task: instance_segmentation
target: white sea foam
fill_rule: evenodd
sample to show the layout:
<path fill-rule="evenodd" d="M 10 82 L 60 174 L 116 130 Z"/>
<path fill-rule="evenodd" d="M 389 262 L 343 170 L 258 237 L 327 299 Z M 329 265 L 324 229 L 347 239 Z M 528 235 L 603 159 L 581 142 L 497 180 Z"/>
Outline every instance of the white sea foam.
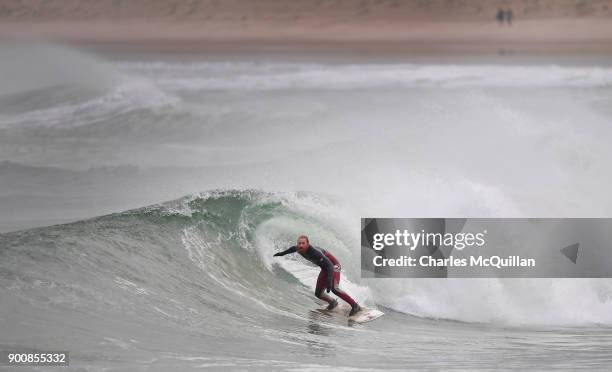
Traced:
<path fill-rule="evenodd" d="M 603 87 L 612 85 L 612 69 L 605 67 L 589 67 L 550 65 L 520 66 L 486 65 L 433 65 L 411 64 L 358 64 L 352 65 L 301 63 L 222 63 L 216 62 L 185 64 L 144 63 L 123 63 L 123 69 L 132 73 L 145 75 L 155 80 L 162 86 L 172 91 L 229 90 L 272 90 L 287 89 L 296 90 L 305 89 L 338 90 L 381 88 L 428 88 L 511 87 L 548 87 L 552 88 L 575 87 Z"/>

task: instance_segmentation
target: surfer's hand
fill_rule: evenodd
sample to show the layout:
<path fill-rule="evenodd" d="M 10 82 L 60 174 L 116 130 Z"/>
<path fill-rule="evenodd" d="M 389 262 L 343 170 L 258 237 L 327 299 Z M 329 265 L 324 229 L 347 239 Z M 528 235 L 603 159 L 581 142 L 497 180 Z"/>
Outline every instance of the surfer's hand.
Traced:
<path fill-rule="evenodd" d="M 280 253 L 276 253 L 272 256 L 276 257 L 277 256 L 281 256 L 283 255 L 279 252 Z"/>

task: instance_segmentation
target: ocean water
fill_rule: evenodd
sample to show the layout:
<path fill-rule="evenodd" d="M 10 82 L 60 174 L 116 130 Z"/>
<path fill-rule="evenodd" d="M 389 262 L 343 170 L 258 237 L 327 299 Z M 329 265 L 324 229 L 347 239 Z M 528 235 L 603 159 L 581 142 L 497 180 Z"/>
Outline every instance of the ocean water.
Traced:
<path fill-rule="evenodd" d="M 207 56 L 184 58 L 152 54 L 110 58 L 59 45 L 2 45 L 0 64 L 0 254 L 0 350 L 28 348 L 70 351 L 71 370 L 317 370 L 494 369 L 609 369 L 612 365 L 612 281 L 608 279 L 360 279 L 359 217 L 609 217 L 612 204 L 610 193 L 612 68 L 604 63 L 559 63 L 552 60 L 497 63 L 358 60 L 339 61 Z M 330 250 L 343 262 L 342 287 L 362 303 L 386 312 L 382 319 L 363 325 L 349 324 L 344 317 L 322 315 L 312 292 L 318 270 L 299 257 L 272 258 L 272 253 L 290 246 L 299 234 L 307 233 L 314 244 Z"/>

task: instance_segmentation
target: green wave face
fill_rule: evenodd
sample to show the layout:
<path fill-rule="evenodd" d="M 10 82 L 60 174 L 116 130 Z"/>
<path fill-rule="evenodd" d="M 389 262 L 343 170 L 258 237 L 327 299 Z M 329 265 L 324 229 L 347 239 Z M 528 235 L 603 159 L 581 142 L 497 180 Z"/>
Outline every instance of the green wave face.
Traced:
<path fill-rule="evenodd" d="M 258 325 L 281 314 L 295 319 L 313 306 L 311 290 L 271 258 L 272 254 L 293 244 L 298 235 L 309 231 L 322 234 L 319 240 L 342 245 L 331 227 L 315 215 L 301 212 L 299 204 L 308 202 L 310 206 L 331 202 L 306 193 L 276 194 L 257 191 L 214 191 L 209 193 L 188 196 L 174 201 L 73 223 L 0 235 L 1 279 L 3 288 L 9 288 L 7 294 L 33 303 L 37 306 L 60 306 L 75 312 L 86 311 L 93 315 L 108 317 L 129 315 L 136 324 L 155 324 L 160 316 L 183 326 L 195 326 L 207 322 Z M 317 270 L 295 257 L 287 257 L 281 262 L 294 264 L 312 271 Z M 226 332 L 220 327 L 219 334 Z"/>

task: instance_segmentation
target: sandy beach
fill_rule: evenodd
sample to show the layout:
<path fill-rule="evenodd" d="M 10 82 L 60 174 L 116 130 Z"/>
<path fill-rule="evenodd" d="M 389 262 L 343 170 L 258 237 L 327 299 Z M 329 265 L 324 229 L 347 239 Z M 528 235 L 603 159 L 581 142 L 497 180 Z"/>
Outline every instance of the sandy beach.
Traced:
<path fill-rule="evenodd" d="M 612 53 L 612 19 L 610 1 L 575 2 L 571 1 L 429 1 L 316 1 L 285 2 L 276 0 L 256 1 L 204 1 L 186 2 L 169 0 L 160 2 L 144 1 L 117 2 L 101 1 L 93 5 L 82 1 L 9 1 L 0 6 L 0 35 L 3 40 L 43 40 L 102 46 L 120 49 L 167 51 L 270 49 L 321 51 L 348 51 L 357 49 L 382 52 L 493 52 L 506 51 L 532 53 Z M 495 22 L 495 12 L 501 7 L 514 10 L 512 26 Z"/>

